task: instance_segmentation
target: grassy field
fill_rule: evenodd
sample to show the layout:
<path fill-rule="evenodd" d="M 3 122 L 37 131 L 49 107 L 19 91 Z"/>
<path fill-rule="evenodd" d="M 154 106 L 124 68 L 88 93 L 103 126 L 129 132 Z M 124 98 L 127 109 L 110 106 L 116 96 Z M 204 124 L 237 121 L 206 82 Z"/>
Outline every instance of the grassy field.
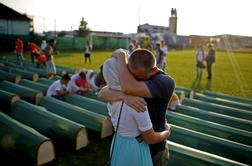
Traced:
<path fill-rule="evenodd" d="M 220 52 L 216 51 L 216 62 L 213 66 L 213 78 L 211 82 L 206 79 L 207 75 L 206 69 L 204 70 L 203 77 L 201 81 L 196 80 L 196 62 L 195 58 L 196 50 L 183 50 L 181 51 L 169 51 L 167 58 L 167 62 L 168 66 L 165 71 L 174 78 L 177 86 L 182 86 L 191 87 L 198 92 L 204 91 L 205 89 L 213 91 L 220 92 L 232 95 L 244 97 L 248 98 L 252 98 L 252 52 L 233 52 L 233 53 L 222 51 Z M 63 52 L 63 50 L 60 54 L 55 56 L 54 58 L 57 65 L 67 66 L 72 67 L 78 70 L 82 68 L 92 69 L 98 71 L 99 67 L 105 60 L 111 56 L 112 51 L 98 51 L 92 52 L 92 65 L 84 64 L 84 59 L 83 52 Z M 29 60 L 28 53 L 25 53 L 25 58 Z M 0 55 L 10 55 L 10 53 L 1 53 Z"/>
<path fill-rule="evenodd" d="M 196 69 L 195 58 L 196 50 L 183 50 L 181 51 L 170 51 L 167 56 L 168 67 L 166 68 L 166 72 L 174 78 L 177 86 L 193 87 L 197 92 L 201 92 L 206 89 L 209 90 L 248 98 L 252 98 L 252 53 L 244 53 L 238 52 L 234 53 L 220 52 L 216 51 L 216 62 L 213 66 L 213 77 L 212 81 L 206 81 L 207 73 L 205 69 L 202 80 L 200 82 L 196 80 Z M 110 137 L 100 140 L 97 135 L 93 133 L 89 133 L 90 143 L 87 147 L 79 151 L 73 152 L 63 149 L 57 148 L 56 153 L 56 160 L 46 165 L 51 166 L 70 166 L 103 165 L 108 158 L 111 139 Z M 105 60 L 111 56 L 111 51 L 98 51 L 92 53 L 92 65 L 84 64 L 83 52 L 61 52 L 61 54 L 55 56 L 55 62 L 57 65 L 73 67 L 77 70 L 83 68 L 92 69 L 98 71 L 99 67 Z M 10 160 L 7 158 L 0 158 L 0 160 Z M 24 58 L 29 59 L 27 52 Z M 6 54 L 0 54 L 1 55 L 8 55 Z"/>
<path fill-rule="evenodd" d="M 248 98 L 252 98 L 252 53 L 243 53 L 235 52 L 237 53 L 220 52 L 216 51 L 216 62 L 213 66 L 213 78 L 211 82 L 206 79 L 207 75 L 206 68 L 204 71 L 202 81 L 196 80 L 196 65 L 195 58 L 196 50 L 184 50 L 182 51 L 170 51 L 167 56 L 167 62 L 168 66 L 165 71 L 174 78 L 177 86 L 182 86 L 191 87 L 198 92 L 204 91 L 205 89 L 213 91 L 220 92 L 232 95 L 244 97 Z M 86 68 L 96 70 L 98 70 L 100 65 L 108 58 L 111 56 L 111 52 L 107 51 L 102 51 L 98 52 L 92 52 L 92 65 L 84 64 L 84 58 L 82 52 L 63 52 L 59 55 L 55 57 L 55 63 L 59 65 L 74 67 L 76 69 Z"/>

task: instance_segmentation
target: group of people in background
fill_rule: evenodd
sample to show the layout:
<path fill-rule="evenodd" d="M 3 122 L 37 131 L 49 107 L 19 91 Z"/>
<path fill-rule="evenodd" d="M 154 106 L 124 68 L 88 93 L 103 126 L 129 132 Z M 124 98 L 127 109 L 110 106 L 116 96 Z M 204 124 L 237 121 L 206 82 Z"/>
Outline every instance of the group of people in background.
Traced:
<path fill-rule="evenodd" d="M 208 46 L 208 51 L 207 55 L 205 55 L 203 46 L 201 45 L 199 46 L 196 56 L 196 64 L 197 72 L 196 70 L 197 76 L 197 78 L 201 79 L 203 74 L 203 70 L 206 66 L 207 70 L 207 74 L 208 73 L 207 79 L 210 80 L 212 79 L 212 64 L 215 63 L 215 51 L 212 45 L 210 43 Z M 206 65 L 205 67 L 204 61 L 206 61 Z"/>
<path fill-rule="evenodd" d="M 81 95 L 85 92 L 90 91 L 96 92 L 106 84 L 104 79 L 102 70 L 101 69 L 98 73 L 92 70 L 84 69 L 83 67 L 78 73 L 71 75 L 67 74 L 67 73 L 62 76 L 60 80 L 57 80 L 52 83 L 48 89 L 46 96 L 50 96 L 61 100 L 64 100 L 64 95 L 68 93 L 74 93 L 78 95 Z"/>
<path fill-rule="evenodd" d="M 54 48 L 56 44 L 56 39 L 50 39 L 48 42 L 48 43 L 44 40 L 43 39 L 40 47 L 34 43 L 32 42 L 28 42 L 27 45 L 27 49 L 28 49 L 30 53 L 31 63 L 35 63 L 36 60 L 36 67 L 39 68 L 43 65 L 46 67 L 47 73 L 47 78 L 52 78 L 56 73 L 56 69 L 55 64 L 53 59 L 53 55 L 55 55 L 59 54 L 59 51 L 54 51 Z M 22 40 L 18 38 L 17 37 L 15 44 L 15 50 L 16 56 L 18 60 L 23 61 L 24 59 L 23 55 L 24 45 Z M 85 47 L 85 51 L 84 55 L 85 65 L 87 62 L 88 61 L 90 65 L 91 63 L 91 59 L 92 43 L 88 41 L 87 40 Z"/>
<path fill-rule="evenodd" d="M 27 49 L 28 49 L 30 53 L 31 63 L 35 63 L 35 59 L 36 61 L 36 67 L 38 68 L 42 65 L 44 65 L 46 68 L 47 74 L 47 78 L 52 78 L 56 73 L 56 68 L 53 59 L 53 55 L 60 53 L 58 51 L 54 51 L 54 47 L 56 43 L 56 40 L 54 39 L 50 39 L 47 44 L 45 40 L 43 40 L 40 47 L 34 43 L 32 42 L 28 42 L 27 45 Z M 18 38 L 15 43 L 15 50 L 16 56 L 18 60 L 22 61 L 24 60 L 23 53 L 23 45 L 24 45 L 22 40 Z"/>

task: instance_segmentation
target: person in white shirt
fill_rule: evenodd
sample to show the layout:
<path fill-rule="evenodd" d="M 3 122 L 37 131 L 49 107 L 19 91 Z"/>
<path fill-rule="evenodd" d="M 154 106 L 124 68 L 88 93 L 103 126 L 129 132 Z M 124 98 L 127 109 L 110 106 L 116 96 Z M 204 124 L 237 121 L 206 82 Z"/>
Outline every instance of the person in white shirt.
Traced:
<path fill-rule="evenodd" d="M 64 95 L 70 92 L 67 89 L 67 85 L 70 79 L 70 76 L 68 74 L 64 74 L 61 79 L 54 82 L 48 89 L 46 96 L 49 96 L 62 100 L 64 99 Z"/>
<path fill-rule="evenodd" d="M 198 51 L 196 55 L 196 59 L 197 65 L 196 64 L 197 70 L 197 78 L 202 78 L 203 68 L 205 68 L 204 63 L 203 65 L 204 58 L 205 54 L 204 56 L 204 51 L 202 46 L 200 44 Z"/>
<path fill-rule="evenodd" d="M 89 70 L 83 69 L 81 69 L 80 72 L 75 74 L 71 76 L 71 80 L 69 82 L 67 86 L 67 90 L 70 90 L 68 91 L 74 93 L 78 94 L 81 94 L 82 92 L 90 90 L 89 86 L 86 79 L 86 75 L 88 71 Z M 78 81 L 79 83 L 81 80 L 82 84 L 82 85 L 78 85 Z M 84 84 L 86 85 L 84 87 L 83 83 Z"/>
<path fill-rule="evenodd" d="M 151 156 L 148 144 L 154 144 L 158 143 L 162 141 L 168 137 L 170 133 L 169 129 L 165 131 L 161 132 L 154 132 L 148 111 L 140 112 L 140 113 L 125 103 L 121 101 L 115 101 L 111 102 L 108 102 L 107 106 L 109 111 L 110 116 L 114 127 L 116 130 L 118 124 L 118 129 L 115 142 L 113 147 L 113 143 L 111 145 L 111 149 L 113 148 L 113 153 L 111 159 L 111 165 L 114 166 L 118 165 L 123 166 L 129 165 L 129 160 L 131 165 L 146 166 L 153 165 Z M 113 90 L 117 91 L 121 91 L 117 67 L 116 59 L 113 57 L 104 62 L 103 69 L 103 75 L 108 87 Z M 119 123 L 117 124 L 120 112 L 120 109 L 122 109 Z M 134 97 L 123 94 L 125 98 Z M 113 140 L 115 139 L 115 134 Z"/>

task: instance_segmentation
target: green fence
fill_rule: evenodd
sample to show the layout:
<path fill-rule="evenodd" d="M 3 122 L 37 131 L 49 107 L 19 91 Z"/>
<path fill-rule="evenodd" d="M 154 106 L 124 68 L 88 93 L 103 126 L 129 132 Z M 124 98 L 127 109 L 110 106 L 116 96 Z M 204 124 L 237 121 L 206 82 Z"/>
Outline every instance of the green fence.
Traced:
<path fill-rule="evenodd" d="M 56 51 L 57 50 L 83 50 L 85 49 L 85 45 L 87 41 L 92 41 L 94 51 L 95 50 L 111 50 L 119 48 L 127 48 L 130 39 L 126 37 L 109 37 L 93 36 L 91 40 L 91 38 L 75 37 L 57 37 Z M 1 48 L 0 46 L 0 51 L 13 51 L 15 48 L 15 42 L 16 38 L 20 38 L 22 41 L 23 39 L 24 47 L 25 52 L 27 49 L 27 45 L 28 41 L 31 41 L 35 43 L 39 46 L 41 45 L 42 40 L 48 40 L 52 37 L 46 36 L 40 36 L 36 35 L 34 36 L 30 36 L 4 35 L 0 35 L 0 42 Z"/>

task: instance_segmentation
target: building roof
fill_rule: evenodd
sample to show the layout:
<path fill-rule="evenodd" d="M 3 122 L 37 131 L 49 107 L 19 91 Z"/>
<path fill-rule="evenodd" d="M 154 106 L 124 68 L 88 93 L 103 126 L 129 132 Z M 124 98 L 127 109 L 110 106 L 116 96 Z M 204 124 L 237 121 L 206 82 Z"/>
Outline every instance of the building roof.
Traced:
<path fill-rule="evenodd" d="M 21 20 L 25 20 L 30 21 L 31 19 L 27 16 L 24 14 L 22 14 L 5 5 L 1 3 L 0 4 L 0 19 L 10 19 Z"/>

